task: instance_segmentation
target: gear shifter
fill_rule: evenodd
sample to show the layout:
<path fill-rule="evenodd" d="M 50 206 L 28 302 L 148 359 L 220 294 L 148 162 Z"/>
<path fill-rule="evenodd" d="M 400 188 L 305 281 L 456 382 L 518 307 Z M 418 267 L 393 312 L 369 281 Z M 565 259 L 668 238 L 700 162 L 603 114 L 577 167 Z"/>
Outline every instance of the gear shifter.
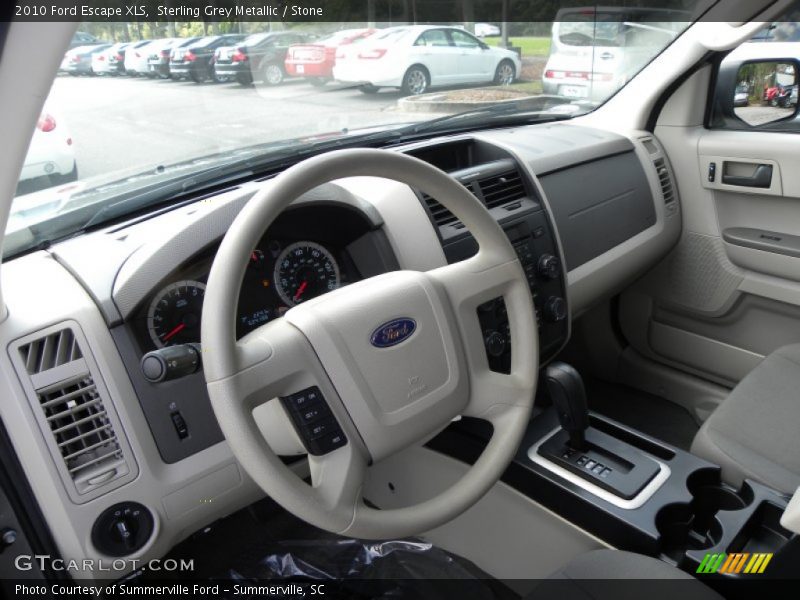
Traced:
<path fill-rule="evenodd" d="M 576 450 L 586 450 L 585 430 L 589 427 L 589 416 L 586 395 L 581 376 L 572 366 L 563 362 L 553 362 L 546 368 L 545 377 L 547 388 L 555 407 L 562 429 L 569 433 L 570 439 L 569 445 Z"/>

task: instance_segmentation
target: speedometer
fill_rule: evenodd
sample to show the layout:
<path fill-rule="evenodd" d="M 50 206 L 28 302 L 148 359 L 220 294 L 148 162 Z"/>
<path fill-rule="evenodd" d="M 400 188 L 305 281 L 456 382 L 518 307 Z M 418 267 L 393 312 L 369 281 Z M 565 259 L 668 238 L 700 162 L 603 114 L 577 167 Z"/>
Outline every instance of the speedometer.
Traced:
<path fill-rule="evenodd" d="M 149 308 L 147 320 L 149 334 L 155 346 L 160 348 L 168 345 L 200 342 L 200 323 L 203 300 L 206 287 L 204 283 L 190 280 L 174 282 L 162 289 L 154 298 Z"/>
<path fill-rule="evenodd" d="M 338 264 L 331 253 L 321 245 L 308 241 L 301 241 L 289 245 L 281 252 L 276 261 L 274 277 L 278 294 L 287 305 L 293 306 L 310 299 L 336 289 L 340 286 L 340 273 Z"/>

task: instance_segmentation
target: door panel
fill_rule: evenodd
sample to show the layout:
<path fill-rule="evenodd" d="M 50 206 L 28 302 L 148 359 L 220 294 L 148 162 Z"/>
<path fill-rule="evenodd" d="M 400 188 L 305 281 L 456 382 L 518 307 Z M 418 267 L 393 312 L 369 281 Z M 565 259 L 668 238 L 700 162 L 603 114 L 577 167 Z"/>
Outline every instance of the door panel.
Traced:
<path fill-rule="evenodd" d="M 619 316 L 624 335 L 635 349 L 652 359 L 721 384 L 732 387 L 766 355 L 783 345 L 800 342 L 800 162 L 800 136 L 787 133 L 709 130 L 699 127 L 657 127 L 656 133 L 670 159 L 681 198 L 684 230 L 679 244 L 660 264 L 621 296 Z"/>

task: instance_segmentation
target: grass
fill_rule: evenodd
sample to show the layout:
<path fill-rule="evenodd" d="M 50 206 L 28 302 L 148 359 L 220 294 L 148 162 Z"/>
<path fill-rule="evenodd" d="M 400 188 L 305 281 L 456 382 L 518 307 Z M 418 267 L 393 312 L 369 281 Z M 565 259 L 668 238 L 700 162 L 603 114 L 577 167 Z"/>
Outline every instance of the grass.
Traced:
<path fill-rule="evenodd" d="M 543 93 L 542 83 L 540 79 L 536 81 L 530 81 L 514 83 L 507 87 L 507 89 L 529 93 L 533 95 L 539 95 Z"/>
<path fill-rule="evenodd" d="M 551 39 L 550 37 L 530 37 L 510 36 L 509 41 L 512 46 L 521 47 L 522 58 L 536 56 L 545 56 L 549 55 Z M 499 37 L 484 38 L 484 42 L 491 46 L 498 46 L 502 39 Z"/>

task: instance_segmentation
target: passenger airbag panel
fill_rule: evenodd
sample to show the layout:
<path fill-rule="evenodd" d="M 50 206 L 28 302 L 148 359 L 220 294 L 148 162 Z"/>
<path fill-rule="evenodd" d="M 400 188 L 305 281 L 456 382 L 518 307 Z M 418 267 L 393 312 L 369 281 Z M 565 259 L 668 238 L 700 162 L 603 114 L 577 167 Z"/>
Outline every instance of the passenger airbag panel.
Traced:
<path fill-rule="evenodd" d="M 631 151 L 567 168 L 541 177 L 540 182 L 547 196 L 563 245 L 567 267 L 571 270 L 602 254 L 656 223 L 656 213 L 650 186 L 638 156 Z"/>

